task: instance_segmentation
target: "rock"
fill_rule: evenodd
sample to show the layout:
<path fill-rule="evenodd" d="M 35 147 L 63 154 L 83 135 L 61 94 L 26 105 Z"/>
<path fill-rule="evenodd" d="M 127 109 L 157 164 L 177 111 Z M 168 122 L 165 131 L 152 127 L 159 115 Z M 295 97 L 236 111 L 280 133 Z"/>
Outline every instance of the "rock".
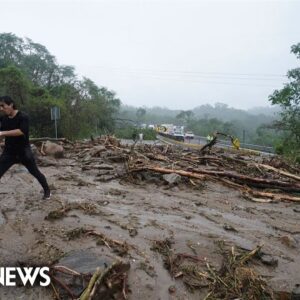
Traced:
<path fill-rule="evenodd" d="M 46 167 L 53 166 L 57 166 L 58 164 L 56 160 L 52 158 L 43 156 L 39 156 L 37 159 L 37 161 L 40 167 L 41 166 Z"/>
<path fill-rule="evenodd" d="M 170 173 L 172 174 L 167 174 L 163 175 L 163 179 L 169 184 L 170 184 L 170 185 L 179 183 L 181 180 L 181 176 L 175 173 Z"/>
<path fill-rule="evenodd" d="M 277 266 L 278 264 L 278 260 L 272 256 L 270 255 L 264 254 L 260 257 L 260 261 L 261 260 L 263 264 L 271 266 Z"/>
<path fill-rule="evenodd" d="M 91 155 L 88 154 L 86 155 L 82 158 L 82 162 L 90 162 L 92 158 Z"/>
<path fill-rule="evenodd" d="M 103 256 L 100 256 L 96 254 L 89 250 L 75 250 L 70 252 L 62 258 L 59 262 L 60 265 L 63 265 L 70 268 L 82 273 L 94 273 L 97 267 L 105 268 L 106 267 L 111 265 L 112 261 L 112 260 Z"/>
<path fill-rule="evenodd" d="M 112 267 L 112 264 L 117 262 L 117 261 L 113 262 L 110 258 L 107 258 L 102 255 L 96 254 L 89 250 L 80 250 L 78 251 L 74 251 L 69 253 L 60 260 L 59 264 L 76 271 L 81 273 L 85 273 L 94 274 L 95 270 L 99 267 L 101 272 L 108 267 Z M 103 284 L 101 288 L 97 289 L 94 299 L 116 299 L 114 294 L 121 292 L 123 287 L 123 279 L 125 275 L 128 271 L 130 267 L 130 263 L 118 259 L 118 264 L 114 269 L 113 273 L 115 273 L 114 275 L 110 275 L 110 279 L 111 277 L 109 288 L 108 288 Z M 83 279 L 80 275 L 76 277 L 64 274 L 63 272 L 60 272 L 55 276 L 68 287 L 74 295 L 76 299 L 79 299 L 82 292 L 87 283 Z M 62 299 L 69 299 L 66 294 L 64 289 L 59 289 L 58 292 Z"/>
<path fill-rule="evenodd" d="M 297 242 L 293 237 L 289 235 L 284 235 L 286 236 L 282 236 L 279 238 L 282 244 L 283 244 L 290 248 L 296 248 L 297 246 Z"/>
<path fill-rule="evenodd" d="M 64 154 L 64 150 L 63 146 L 57 144 L 49 141 L 46 141 L 43 145 L 42 150 L 43 148 L 43 152 L 47 155 L 52 156 L 56 158 L 62 158 Z"/>

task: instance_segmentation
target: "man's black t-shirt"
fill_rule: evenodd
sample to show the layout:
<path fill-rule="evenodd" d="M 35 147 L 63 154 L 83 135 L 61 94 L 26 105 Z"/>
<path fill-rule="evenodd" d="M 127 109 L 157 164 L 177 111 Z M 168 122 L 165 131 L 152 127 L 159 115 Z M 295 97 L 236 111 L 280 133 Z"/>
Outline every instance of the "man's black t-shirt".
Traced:
<path fill-rule="evenodd" d="M 0 131 L 7 131 L 11 130 L 20 129 L 24 135 L 13 137 L 5 137 L 5 149 L 9 151 L 18 152 L 23 149 L 27 146 L 29 146 L 29 120 L 27 114 L 26 114 L 22 112 L 18 111 L 15 117 L 11 118 L 7 116 L 2 117 L 0 120 Z"/>

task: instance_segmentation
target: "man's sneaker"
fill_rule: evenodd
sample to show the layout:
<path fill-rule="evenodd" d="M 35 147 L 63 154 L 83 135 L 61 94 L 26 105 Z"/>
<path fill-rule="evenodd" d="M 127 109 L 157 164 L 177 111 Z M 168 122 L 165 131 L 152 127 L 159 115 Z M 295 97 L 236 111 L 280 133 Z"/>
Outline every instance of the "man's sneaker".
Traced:
<path fill-rule="evenodd" d="M 45 192 L 44 190 L 44 195 L 42 199 L 45 200 L 50 199 L 51 195 L 51 194 L 50 190 L 46 190 Z"/>

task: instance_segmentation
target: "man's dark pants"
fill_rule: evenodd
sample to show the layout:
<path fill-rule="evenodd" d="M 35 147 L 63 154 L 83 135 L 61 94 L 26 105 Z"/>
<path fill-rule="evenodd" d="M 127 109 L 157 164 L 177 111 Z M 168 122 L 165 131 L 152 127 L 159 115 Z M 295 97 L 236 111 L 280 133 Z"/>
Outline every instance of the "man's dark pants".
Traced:
<path fill-rule="evenodd" d="M 13 165 L 17 163 L 20 163 L 24 165 L 30 173 L 31 174 L 36 178 L 41 185 L 43 187 L 44 191 L 49 190 L 49 186 L 48 185 L 45 177 L 39 170 L 37 166 L 32 152 L 30 146 L 23 148 L 22 150 L 17 152 L 9 151 L 5 148 L 0 158 L 0 178 L 4 175 L 7 170 Z"/>

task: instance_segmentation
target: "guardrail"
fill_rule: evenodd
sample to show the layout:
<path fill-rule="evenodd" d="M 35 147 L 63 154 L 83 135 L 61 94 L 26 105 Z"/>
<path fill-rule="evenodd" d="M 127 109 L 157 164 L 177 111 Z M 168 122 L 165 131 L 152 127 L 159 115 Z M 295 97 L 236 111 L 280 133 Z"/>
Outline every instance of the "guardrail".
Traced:
<path fill-rule="evenodd" d="M 241 148 L 246 149 L 258 151 L 267 153 L 274 154 L 275 152 L 274 148 L 272 147 L 260 145 L 244 143 L 241 143 L 240 146 Z M 207 141 L 206 137 L 200 136 L 195 136 L 193 140 L 189 141 L 192 143 L 202 144 L 206 144 L 207 142 Z M 219 146 L 230 147 L 232 146 L 231 141 L 227 140 L 220 140 L 218 139 L 217 145 Z"/>

